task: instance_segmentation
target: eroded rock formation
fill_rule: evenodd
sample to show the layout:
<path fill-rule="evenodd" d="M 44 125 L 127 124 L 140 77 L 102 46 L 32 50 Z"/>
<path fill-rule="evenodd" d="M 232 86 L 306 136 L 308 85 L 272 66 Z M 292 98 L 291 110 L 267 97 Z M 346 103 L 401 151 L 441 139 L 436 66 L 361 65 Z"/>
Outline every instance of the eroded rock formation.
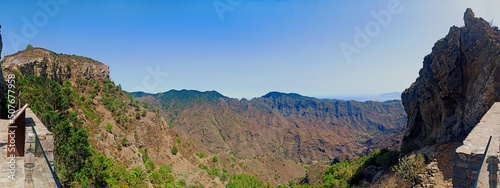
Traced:
<path fill-rule="evenodd" d="M 95 79 L 100 80 L 109 79 L 109 67 L 106 65 L 86 57 L 65 55 L 63 54 L 59 54 L 40 48 L 35 48 L 33 49 L 25 50 L 12 55 L 6 56 L 1 66 L 5 80 L 6 75 L 17 71 L 23 75 L 43 76 L 56 81 L 61 82 L 67 79 L 74 81 L 77 79 Z"/>
<path fill-rule="evenodd" d="M 423 67 L 419 72 L 419 76 L 411 86 L 402 93 L 403 104 L 408 115 L 407 129 L 403 142 L 403 150 L 408 151 L 420 147 L 437 143 L 444 143 L 452 141 L 462 141 L 496 100 L 500 102 L 500 32 L 497 27 L 492 26 L 482 18 L 476 18 L 471 9 L 467 9 L 464 15 L 465 26 L 461 27 L 452 26 L 446 37 L 436 42 L 431 53 L 424 58 Z"/>

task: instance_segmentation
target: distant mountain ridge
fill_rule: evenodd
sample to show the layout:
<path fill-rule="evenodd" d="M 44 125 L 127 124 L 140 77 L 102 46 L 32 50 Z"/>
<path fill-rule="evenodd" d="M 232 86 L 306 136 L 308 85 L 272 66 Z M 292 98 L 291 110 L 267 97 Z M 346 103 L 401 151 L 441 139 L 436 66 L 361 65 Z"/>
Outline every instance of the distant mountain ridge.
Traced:
<path fill-rule="evenodd" d="M 401 100 L 401 93 L 403 92 L 392 92 L 388 93 L 385 93 L 377 95 L 363 95 L 343 96 L 331 96 L 319 97 L 320 98 L 325 99 L 329 99 L 348 100 L 353 100 L 362 102 L 371 101 L 375 101 L 382 102 L 392 100 Z"/>
<path fill-rule="evenodd" d="M 267 129 L 275 131 L 279 134 L 286 130 L 295 136 L 300 135 L 309 142 L 308 149 L 300 151 L 300 146 L 286 148 L 295 152 L 291 157 L 299 161 L 317 160 L 321 158 L 331 160 L 335 157 L 340 156 L 346 157 L 363 153 L 368 147 L 362 148 L 363 144 L 355 143 L 348 143 L 357 137 L 364 137 L 363 142 L 372 139 L 388 130 L 398 130 L 403 131 L 406 117 L 402 107 L 401 101 L 396 100 L 384 102 L 376 102 L 372 101 L 364 102 L 329 99 L 319 99 L 294 93 L 271 92 L 263 96 L 249 100 L 229 98 L 215 91 L 202 92 L 193 90 L 171 90 L 163 93 L 151 94 L 140 92 L 129 93 L 134 97 L 153 108 L 161 108 L 165 111 L 165 115 L 177 128 L 188 132 L 206 126 L 204 130 L 213 129 L 214 135 L 222 139 L 209 144 L 213 153 L 223 151 L 215 148 L 223 146 L 229 149 L 238 149 L 225 141 L 222 137 L 229 138 L 243 130 L 251 133 L 259 129 Z M 300 133 L 300 129 L 308 129 L 313 137 L 318 137 L 317 141 L 310 140 Z M 263 144 L 254 144 L 249 142 L 245 148 L 260 147 L 268 147 Z M 391 146 L 398 143 L 397 138 L 380 146 Z M 351 145 L 350 152 L 341 152 L 346 148 L 338 148 L 343 145 Z M 202 142 L 206 138 L 202 135 L 190 135 Z M 208 122 L 212 125 L 192 126 L 196 124 L 200 122 Z M 341 140 L 340 137 L 347 138 L 340 144 L 333 140 Z M 329 145 L 328 148 L 318 148 L 317 145 Z M 228 130 L 224 134 L 219 135 L 219 130 Z M 232 123 L 222 124 L 229 119 Z M 230 132 L 238 126 L 238 131 Z M 206 118 L 201 114 L 209 113 Z M 288 136 L 280 135 L 284 137 L 276 139 L 284 139 Z M 329 134 L 319 137 L 323 133 Z"/>

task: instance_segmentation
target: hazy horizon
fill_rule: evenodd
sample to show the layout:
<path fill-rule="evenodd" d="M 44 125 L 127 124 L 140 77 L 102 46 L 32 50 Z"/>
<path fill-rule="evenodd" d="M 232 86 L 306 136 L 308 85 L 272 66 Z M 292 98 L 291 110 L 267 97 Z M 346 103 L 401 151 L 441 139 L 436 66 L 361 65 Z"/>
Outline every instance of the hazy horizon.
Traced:
<path fill-rule="evenodd" d="M 500 5 L 498 1 L 420 1 L 402 0 L 345 2 L 284 0 L 266 1 L 227 1 L 218 0 L 201 2 L 192 0 L 160 2 L 154 1 L 90 1 L 50 0 L 33 2 L 2 1 L 0 17 L 4 47 L 2 56 L 14 53 L 25 48 L 27 44 L 48 49 L 57 53 L 74 54 L 92 58 L 110 66 L 112 80 L 126 91 L 144 91 L 150 93 L 163 92 L 174 89 L 215 90 L 229 97 L 250 99 L 272 91 L 277 91 L 315 97 L 372 96 L 394 92 L 401 92 L 415 81 L 425 56 L 430 53 L 435 42 L 446 36 L 451 26 L 464 26 L 462 18 L 466 8 L 471 7 L 476 15 L 490 21 L 500 18 L 500 13 L 494 9 Z"/>
<path fill-rule="evenodd" d="M 309 96 L 301 94 L 302 93 L 292 92 L 270 91 L 268 92 L 255 97 L 249 98 L 243 97 L 239 98 L 235 97 L 231 97 L 226 95 L 225 94 L 215 90 L 205 90 L 185 89 L 171 89 L 171 90 L 160 92 L 155 92 L 133 91 L 127 91 L 125 92 L 132 93 L 143 93 L 156 95 L 155 94 L 165 93 L 171 91 L 180 91 L 185 90 L 190 91 L 207 92 L 211 92 L 213 91 L 218 93 L 226 97 L 233 98 L 235 98 L 239 100 L 245 99 L 250 100 L 256 98 L 262 97 L 272 92 L 275 92 L 287 94 L 298 94 L 305 97 L 312 97 L 318 99 L 324 99 L 347 100 L 351 100 L 363 102 L 368 101 L 375 101 L 382 102 L 390 100 L 401 100 L 401 96 L 402 92 L 396 92 L 384 93 L 377 95 L 368 95 L 346 96 Z"/>

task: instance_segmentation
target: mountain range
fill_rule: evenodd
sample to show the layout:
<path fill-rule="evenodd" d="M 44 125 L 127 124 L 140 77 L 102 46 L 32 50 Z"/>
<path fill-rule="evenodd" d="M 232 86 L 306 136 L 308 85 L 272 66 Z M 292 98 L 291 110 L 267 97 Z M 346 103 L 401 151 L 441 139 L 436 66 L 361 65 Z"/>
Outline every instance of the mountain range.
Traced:
<path fill-rule="evenodd" d="M 336 176 L 323 180 L 326 171 L 337 173 L 329 168 L 338 163 L 354 176 L 371 174 L 368 182 L 377 187 L 376 183 L 385 178 L 391 179 L 391 171 L 382 178 L 383 168 L 371 165 L 351 169 L 347 162 L 381 148 L 402 149 L 403 155 L 424 150 L 437 145 L 453 142 L 461 142 L 494 102 L 500 101 L 500 31 L 481 18 L 476 18 L 472 10 L 467 9 L 464 15 L 465 27 L 452 27 L 446 37 L 436 42 L 431 54 L 424 58 L 423 66 L 416 81 L 402 93 L 402 100 L 390 100 L 386 102 L 321 99 L 290 93 L 272 92 L 250 100 L 230 98 L 215 91 L 173 90 L 155 94 L 140 92 L 127 93 L 110 79 L 108 66 L 92 59 L 74 55 L 59 54 L 42 48 L 30 48 L 5 57 L 1 60 L 0 92 L 7 93 L 5 83 L 10 73 L 16 76 L 15 94 L 20 92 L 19 100 L 30 105 L 34 112 L 54 135 L 56 173 L 64 187 L 203 187 L 225 187 L 234 177 L 262 184 L 261 180 L 272 185 L 286 185 L 300 182 L 314 184 L 335 180 Z M 416 172 L 413 183 L 431 175 L 434 182 L 436 171 L 450 172 L 449 166 L 445 159 L 453 157 L 440 155 L 434 162 L 441 164 L 426 171 Z M 5 107 L 6 97 L 2 96 L 0 103 Z M 401 179 L 387 183 L 392 186 Z M 425 157 L 433 159 L 433 152 Z M 406 157 L 398 161 L 410 161 Z M 1 115 L 6 116 L 5 108 Z"/>
<path fill-rule="evenodd" d="M 271 92 L 263 96 L 249 100 L 245 99 L 240 100 L 226 97 L 216 91 L 172 90 L 164 93 L 152 94 L 140 92 L 134 92 L 130 94 L 142 103 L 148 104 L 150 109 L 161 109 L 162 113 L 171 128 L 183 133 L 188 137 L 198 143 L 208 152 L 217 154 L 229 151 L 239 158 L 246 158 L 261 157 L 291 159 L 299 164 L 313 165 L 319 162 L 328 164 L 334 160 L 347 159 L 366 154 L 373 149 L 389 147 L 394 148 L 398 146 L 405 130 L 406 118 L 401 102 L 397 100 L 382 102 L 369 101 L 365 102 L 312 98 L 293 93 Z"/>

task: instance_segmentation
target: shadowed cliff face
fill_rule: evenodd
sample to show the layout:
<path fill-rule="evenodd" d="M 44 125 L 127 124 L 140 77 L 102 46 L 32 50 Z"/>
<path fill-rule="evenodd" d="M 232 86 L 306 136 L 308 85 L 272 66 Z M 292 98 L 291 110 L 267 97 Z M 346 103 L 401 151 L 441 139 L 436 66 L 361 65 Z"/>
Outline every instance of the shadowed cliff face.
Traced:
<path fill-rule="evenodd" d="M 471 9 L 467 9 L 464 15 L 465 26 L 461 27 L 452 26 L 446 37 L 436 42 L 431 53 L 424 58 L 423 67 L 419 72 L 419 76 L 413 84 L 402 93 L 403 104 L 408 116 L 407 129 L 403 141 L 403 150 L 408 151 L 420 147 L 437 143 L 444 143 L 452 141 L 462 141 L 496 100 L 500 101 L 500 32 L 497 27 L 492 27 L 483 18 L 475 18 Z"/>

